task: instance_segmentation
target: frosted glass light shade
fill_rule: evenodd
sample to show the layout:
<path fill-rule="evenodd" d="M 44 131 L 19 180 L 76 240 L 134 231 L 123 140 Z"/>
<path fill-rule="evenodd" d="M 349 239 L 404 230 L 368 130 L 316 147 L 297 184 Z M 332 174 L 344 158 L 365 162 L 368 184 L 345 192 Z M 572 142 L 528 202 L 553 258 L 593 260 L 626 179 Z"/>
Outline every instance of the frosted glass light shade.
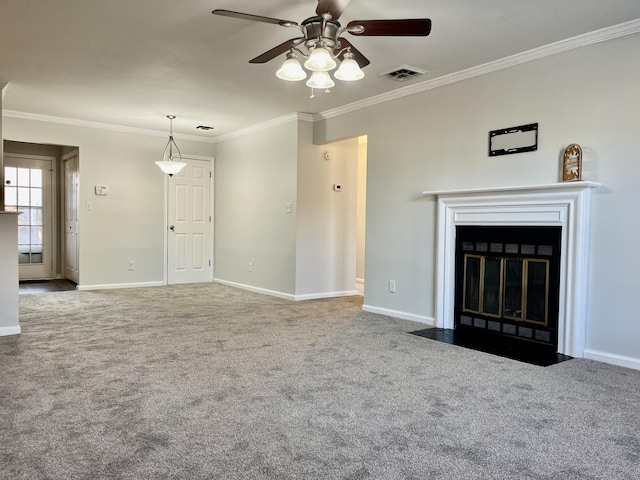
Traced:
<path fill-rule="evenodd" d="M 306 83 L 307 86 L 316 89 L 329 89 L 335 86 L 335 82 L 331 78 L 328 72 L 313 72 L 310 78 Z"/>
<path fill-rule="evenodd" d="M 357 62 L 353 58 L 353 53 L 346 53 L 343 61 L 338 69 L 333 76 L 338 79 L 344 81 L 354 81 L 362 79 L 364 77 L 364 73 L 361 69 Z"/>
<path fill-rule="evenodd" d="M 305 68 L 314 72 L 326 72 L 334 69 L 337 65 L 335 61 L 331 56 L 330 52 L 323 47 L 315 47 L 311 52 L 308 58 L 304 64 Z"/>
<path fill-rule="evenodd" d="M 287 54 L 287 58 L 280 68 L 276 73 L 277 77 L 283 80 L 290 81 L 300 81 L 305 79 L 307 75 L 300 64 L 295 55 L 290 53 L 291 54 Z"/>
<path fill-rule="evenodd" d="M 171 176 L 178 173 L 187 165 L 185 162 L 175 161 L 170 161 L 165 160 L 161 161 L 157 161 L 155 162 L 165 174 Z"/>

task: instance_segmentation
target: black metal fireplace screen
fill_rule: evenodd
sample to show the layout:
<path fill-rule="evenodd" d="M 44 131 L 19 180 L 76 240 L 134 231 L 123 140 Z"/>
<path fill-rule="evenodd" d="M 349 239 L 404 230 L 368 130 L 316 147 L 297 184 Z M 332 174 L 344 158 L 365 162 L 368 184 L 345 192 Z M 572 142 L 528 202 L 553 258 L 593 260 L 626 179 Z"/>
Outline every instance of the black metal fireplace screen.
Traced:
<path fill-rule="evenodd" d="M 559 289 L 559 268 L 561 237 L 561 227 L 493 227 L 457 226 L 456 269 L 455 329 L 478 331 L 557 346 L 558 305 Z"/>

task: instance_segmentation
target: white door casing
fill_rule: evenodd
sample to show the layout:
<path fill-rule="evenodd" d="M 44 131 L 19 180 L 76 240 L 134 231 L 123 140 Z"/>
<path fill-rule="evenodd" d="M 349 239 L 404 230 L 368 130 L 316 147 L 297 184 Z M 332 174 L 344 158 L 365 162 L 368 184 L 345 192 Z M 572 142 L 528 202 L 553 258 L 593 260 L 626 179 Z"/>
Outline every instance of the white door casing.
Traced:
<path fill-rule="evenodd" d="M 63 158 L 64 170 L 64 216 L 63 220 L 64 236 L 64 277 L 78 284 L 79 283 L 78 226 L 78 218 L 79 208 L 78 195 L 79 181 L 78 154 L 75 152 Z"/>
<path fill-rule="evenodd" d="M 5 201 L 7 210 L 17 210 L 23 212 L 19 218 L 19 280 L 44 279 L 53 278 L 53 267 L 55 258 L 54 231 L 54 225 L 53 221 L 55 210 L 52 193 L 54 188 L 55 170 L 55 158 L 46 156 L 15 154 L 5 154 L 4 158 L 5 176 Z"/>
<path fill-rule="evenodd" d="M 173 284 L 212 282 L 213 276 L 213 233 L 212 210 L 212 171 L 210 159 L 182 158 L 188 165 L 181 171 L 168 179 L 167 238 L 167 284 Z"/>

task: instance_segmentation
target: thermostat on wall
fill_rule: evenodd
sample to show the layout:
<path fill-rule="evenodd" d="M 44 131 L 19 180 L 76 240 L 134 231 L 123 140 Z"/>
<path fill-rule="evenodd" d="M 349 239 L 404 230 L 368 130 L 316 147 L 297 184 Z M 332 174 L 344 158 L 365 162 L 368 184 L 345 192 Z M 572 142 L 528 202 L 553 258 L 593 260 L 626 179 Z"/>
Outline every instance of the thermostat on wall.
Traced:
<path fill-rule="evenodd" d="M 95 188 L 95 195 L 97 195 L 106 196 L 108 193 L 108 186 L 100 186 L 96 185 Z"/>

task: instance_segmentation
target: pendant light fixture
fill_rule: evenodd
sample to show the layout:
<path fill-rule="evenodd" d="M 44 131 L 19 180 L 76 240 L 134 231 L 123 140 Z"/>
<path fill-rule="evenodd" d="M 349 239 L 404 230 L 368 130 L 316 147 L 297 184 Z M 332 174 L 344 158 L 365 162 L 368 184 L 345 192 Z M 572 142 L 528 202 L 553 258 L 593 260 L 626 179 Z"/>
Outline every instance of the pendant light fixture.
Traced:
<path fill-rule="evenodd" d="M 173 138 L 172 121 L 177 117 L 174 115 L 167 115 L 167 117 L 170 121 L 169 139 L 164 151 L 163 160 L 155 162 L 166 175 L 167 173 L 170 177 L 179 172 L 188 164 L 182 161 L 182 157 L 179 149 Z"/>

